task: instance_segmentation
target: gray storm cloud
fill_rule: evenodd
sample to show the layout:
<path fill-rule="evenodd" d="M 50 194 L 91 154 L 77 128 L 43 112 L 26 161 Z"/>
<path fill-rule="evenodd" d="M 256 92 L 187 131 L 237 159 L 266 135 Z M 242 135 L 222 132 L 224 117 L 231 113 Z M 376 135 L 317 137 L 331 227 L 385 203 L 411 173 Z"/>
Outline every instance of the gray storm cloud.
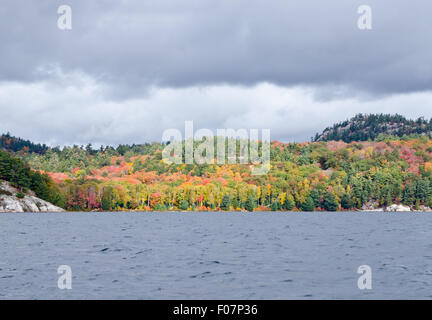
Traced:
<path fill-rule="evenodd" d="M 69 3 L 73 11 L 73 30 L 64 32 L 57 28 L 57 7 L 64 2 L 50 0 L 32 1 L 3 1 L 0 13 L 0 36 L 2 44 L 0 55 L 0 76 L 2 80 L 33 81 L 50 76 L 49 69 L 55 65 L 66 72 L 80 70 L 111 86 L 112 94 L 127 97 L 145 94 L 149 85 L 165 87 L 182 87 L 221 84 L 251 85 L 266 81 L 283 86 L 308 85 L 330 87 L 344 85 L 347 95 L 359 90 L 379 94 L 386 94 L 430 90 L 432 82 L 431 51 L 432 1 L 379 0 L 370 2 L 373 12 L 373 31 L 360 31 L 357 27 L 357 8 L 365 2 L 361 0 L 292 1 L 280 0 L 202 0 L 94 1 L 74 0 Z"/>

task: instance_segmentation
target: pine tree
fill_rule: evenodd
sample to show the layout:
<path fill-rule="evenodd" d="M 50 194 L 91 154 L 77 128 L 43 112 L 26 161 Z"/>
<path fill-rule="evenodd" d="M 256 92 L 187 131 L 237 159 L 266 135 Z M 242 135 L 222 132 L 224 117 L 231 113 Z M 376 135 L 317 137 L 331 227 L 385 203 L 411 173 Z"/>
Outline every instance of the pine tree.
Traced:
<path fill-rule="evenodd" d="M 180 209 L 183 210 L 187 210 L 189 207 L 189 202 L 186 200 L 182 200 L 180 204 Z"/>
<path fill-rule="evenodd" d="M 341 198 L 341 204 L 342 208 L 347 209 L 351 209 L 354 205 L 354 203 L 350 195 L 346 193 L 344 193 Z"/>
<path fill-rule="evenodd" d="M 103 190 L 103 192 L 101 204 L 102 209 L 106 211 L 112 210 L 112 204 L 113 198 L 112 191 L 112 187 L 108 187 Z"/>
<path fill-rule="evenodd" d="M 277 200 L 273 202 L 272 201 L 271 210 L 274 211 L 280 211 L 282 208 L 281 203 Z"/>
<path fill-rule="evenodd" d="M 237 198 L 235 196 L 234 199 L 232 201 L 232 206 L 235 211 L 238 207 L 239 209 L 239 202 Z"/>
<path fill-rule="evenodd" d="M 320 207 L 321 203 L 320 202 L 320 193 L 317 189 L 313 189 L 315 190 L 312 190 L 310 196 L 313 200 L 314 203 L 314 207 Z"/>
<path fill-rule="evenodd" d="M 414 184 L 410 183 L 406 185 L 402 193 L 402 202 L 406 205 L 411 206 L 414 204 L 415 196 L 415 188 Z"/>
<path fill-rule="evenodd" d="M 222 210 L 226 211 L 230 210 L 231 202 L 229 195 L 224 195 L 222 199 L 221 208 Z"/>
<path fill-rule="evenodd" d="M 256 208 L 256 200 L 251 196 L 249 196 L 245 204 L 245 209 L 251 212 Z"/>
<path fill-rule="evenodd" d="M 314 211 L 315 208 L 314 201 L 312 198 L 313 197 L 309 197 L 311 196 L 307 197 L 306 202 L 304 202 L 301 206 L 301 210 L 304 211 Z"/>
<path fill-rule="evenodd" d="M 284 205 L 283 203 L 283 208 L 288 211 L 290 211 L 294 209 L 295 205 L 295 203 L 292 195 L 290 193 L 285 200 Z"/>
<path fill-rule="evenodd" d="M 328 211 L 337 211 L 339 207 L 339 204 L 333 192 L 328 192 L 325 197 L 324 200 L 324 208 Z"/>

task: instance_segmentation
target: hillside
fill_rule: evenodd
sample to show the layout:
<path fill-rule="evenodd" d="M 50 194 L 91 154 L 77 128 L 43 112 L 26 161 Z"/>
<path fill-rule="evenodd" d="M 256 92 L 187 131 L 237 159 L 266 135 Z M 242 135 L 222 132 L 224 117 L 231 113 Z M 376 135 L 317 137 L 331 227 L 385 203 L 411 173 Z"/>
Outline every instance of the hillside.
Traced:
<path fill-rule="evenodd" d="M 405 135 L 411 135 L 415 134 L 431 136 L 432 130 L 432 119 L 429 121 L 420 118 L 416 120 L 410 120 L 400 115 L 378 114 L 371 114 L 367 115 L 359 114 L 349 120 L 344 121 L 327 128 L 320 134 L 317 133 L 313 140 L 314 142 L 323 141 L 337 141 L 341 140 L 348 143 L 355 141 L 365 141 L 378 139 L 385 136 L 403 137 Z"/>
<path fill-rule="evenodd" d="M 8 182 L 0 180 L 0 213 L 9 212 L 61 212 L 65 211 L 65 210 L 39 198 L 35 196 L 34 192 L 29 191 L 27 194 L 23 194 L 19 189 L 14 187 Z"/>
<path fill-rule="evenodd" d="M 339 141 L 320 141 L 309 143 L 285 143 L 274 141 L 271 145 L 271 169 L 267 175 L 252 176 L 250 164 L 201 165 L 193 164 L 167 164 L 162 161 L 162 151 L 166 145 L 161 143 L 151 143 L 94 149 L 90 145 L 59 148 L 48 148 L 42 153 L 20 150 L 13 155 L 0 151 L 0 179 L 8 180 L 24 193 L 33 190 L 37 196 L 62 208 L 79 211 L 108 210 L 118 211 L 125 210 L 196 210 L 203 211 L 226 210 L 290 210 L 305 211 L 324 210 L 328 211 L 347 210 L 371 210 L 398 205 L 392 207 L 427 210 L 432 206 L 432 140 L 425 134 L 430 124 L 420 118 L 416 123 L 397 115 L 358 115 L 346 123 L 338 124 L 333 128 L 352 128 L 349 132 L 370 137 L 377 136 L 374 141 L 347 142 Z M 330 128 L 327 135 L 317 139 L 330 139 Z M 377 133 L 386 126 L 385 135 Z"/>
<path fill-rule="evenodd" d="M 64 207 L 65 205 L 60 195 L 58 185 L 48 176 L 32 169 L 24 162 L 19 158 L 0 150 L 0 177 L 2 184 L 0 191 L 1 198 L 0 205 L 0 210 L 8 211 L 15 206 L 19 212 L 21 206 L 23 210 L 31 208 L 36 209 L 39 207 L 30 205 L 40 203 L 43 208 L 50 208 L 49 202 Z M 54 211 L 58 210 L 53 208 Z"/>
<path fill-rule="evenodd" d="M 432 206 L 432 140 L 427 137 L 413 137 L 394 140 L 346 143 L 342 142 L 287 143 L 275 142 L 271 143 L 271 170 L 267 175 L 252 176 L 250 164 L 208 165 L 165 164 L 161 159 L 161 151 L 165 145 L 155 143 L 145 146 L 123 146 L 120 153 L 118 149 L 106 148 L 97 151 L 78 147 L 66 147 L 61 150 L 48 150 L 44 155 L 28 154 L 22 156 L 33 168 L 47 174 L 57 184 L 61 198 L 67 210 L 197 210 L 201 211 L 224 210 L 294 210 L 305 211 L 324 210 L 329 211 L 366 209 L 370 210 L 395 204 L 403 204 L 416 210 Z"/>

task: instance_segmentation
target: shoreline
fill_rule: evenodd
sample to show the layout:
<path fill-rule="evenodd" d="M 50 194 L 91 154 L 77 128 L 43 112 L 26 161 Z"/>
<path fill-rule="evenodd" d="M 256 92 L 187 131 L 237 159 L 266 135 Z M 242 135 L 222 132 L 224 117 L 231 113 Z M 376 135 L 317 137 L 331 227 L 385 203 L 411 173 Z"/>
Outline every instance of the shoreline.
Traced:
<path fill-rule="evenodd" d="M 85 214 L 100 213 L 182 213 L 180 214 L 194 213 L 198 214 L 203 213 L 228 213 L 232 214 L 237 213 L 247 214 L 268 213 L 281 213 L 292 214 L 290 213 L 300 214 L 323 213 L 327 214 L 328 213 L 381 213 L 385 214 L 394 213 L 432 213 L 432 211 L 424 210 L 396 211 L 374 210 L 350 210 L 328 211 L 272 211 L 270 210 L 266 211 L 262 210 L 258 211 L 225 211 L 221 210 L 209 211 L 183 211 L 173 210 L 157 211 L 135 210 L 113 211 L 68 211 L 20 211 L 4 211 L 0 212 L 0 214 L 17 213 L 28 213 L 32 214 L 49 213 L 55 214 L 56 213 L 81 213 Z"/>

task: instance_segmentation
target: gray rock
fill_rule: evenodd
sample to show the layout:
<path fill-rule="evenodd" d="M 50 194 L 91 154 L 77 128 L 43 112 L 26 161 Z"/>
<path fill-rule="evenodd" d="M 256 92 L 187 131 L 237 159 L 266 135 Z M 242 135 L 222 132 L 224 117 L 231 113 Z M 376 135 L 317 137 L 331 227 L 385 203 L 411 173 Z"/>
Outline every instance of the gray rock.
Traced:
<path fill-rule="evenodd" d="M 431 208 L 428 206 L 420 205 L 418 209 L 419 210 L 415 210 L 413 211 L 420 212 L 432 212 L 432 208 Z"/>
<path fill-rule="evenodd" d="M 378 207 L 378 203 L 376 202 L 371 201 L 366 203 L 362 206 L 361 211 L 370 212 L 381 212 L 385 210 L 383 209 Z"/>
<path fill-rule="evenodd" d="M 16 196 L 18 190 L 10 185 L 9 183 L 4 181 L 0 181 L 0 189 L 7 192 L 13 195 L 4 194 L 0 194 L 0 212 L 60 212 L 64 212 L 65 210 L 52 204 L 37 197 L 31 192 L 23 198 L 21 199 Z"/>
<path fill-rule="evenodd" d="M 411 210 L 411 208 L 407 206 L 405 206 L 401 204 L 397 205 L 398 204 L 392 204 L 392 205 L 385 208 L 385 211 L 390 212 L 410 212 Z"/>

